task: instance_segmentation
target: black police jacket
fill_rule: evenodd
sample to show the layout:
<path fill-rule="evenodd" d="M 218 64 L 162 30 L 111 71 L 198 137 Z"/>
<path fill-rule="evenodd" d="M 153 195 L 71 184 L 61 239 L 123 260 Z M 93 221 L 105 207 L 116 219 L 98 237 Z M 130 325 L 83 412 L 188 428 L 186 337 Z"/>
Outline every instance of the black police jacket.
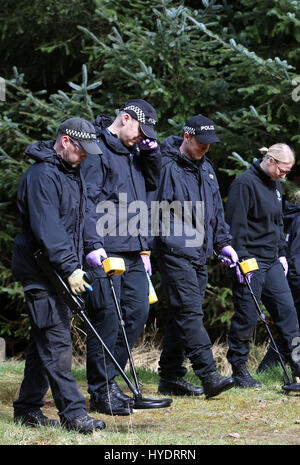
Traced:
<path fill-rule="evenodd" d="M 218 248 L 230 244 L 231 238 L 229 228 L 224 219 L 224 211 L 217 178 L 211 163 L 205 155 L 199 162 L 190 161 L 185 155 L 180 152 L 179 148 L 183 141 L 182 137 L 170 136 L 160 145 L 163 158 L 160 184 L 157 194 L 157 200 L 159 204 L 160 215 L 159 220 L 159 232 L 156 237 L 154 246 L 157 251 L 164 252 L 189 259 L 193 263 L 197 265 L 205 265 L 208 259 L 212 255 L 214 247 Z"/>
<path fill-rule="evenodd" d="M 226 207 L 226 219 L 230 226 L 230 230 L 233 238 L 232 244 L 241 259 L 254 257 L 269 261 L 274 261 L 277 257 L 286 255 L 286 248 L 283 224 L 281 184 L 279 180 L 274 181 L 260 167 L 260 160 L 258 160 L 246 171 L 237 177 L 230 186 Z"/>
<path fill-rule="evenodd" d="M 73 168 L 62 159 L 55 151 L 53 147 L 55 141 L 35 142 L 27 148 L 26 154 L 36 161 L 22 176 L 18 187 L 18 207 L 20 212 L 21 230 L 14 240 L 12 267 L 14 278 L 22 283 L 25 291 L 31 288 L 48 288 L 49 283 L 33 259 L 33 253 L 40 249 L 44 251 L 50 262 L 64 278 L 68 277 L 73 271 L 81 266 L 84 246 L 83 241 L 83 232 L 86 204 L 86 189 L 78 168 Z"/>
<path fill-rule="evenodd" d="M 286 238 L 287 242 L 287 259 L 289 267 L 289 276 L 294 277 L 300 277 L 300 204 L 294 204 L 289 202 L 285 202 L 284 207 L 284 221 L 287 226 L 287 234 Z"/>
<path fill-rule="evenodd" d="M 102 152 L 99 156 L 90 157 L 82 163 L 81 169 L 86 182 L 88 196 L 89 224 L 87 223 L 85 229 L 85 239 L 94 244 L 94 248 L 104 247 L 108 253 L 119 252 L 132 252 L 144 250 L 148 250 L 148 236 L 149 232 L 148 223 L 147 191 L 151 191 L 157 188 L 159 181 L 161 162 L 161 156 L 159 148 L 151 151 L 140 151 L 137 146 L 128 148 L 115 136 L 105 129 L 112 123 L 111 119 L 104 115 L 99 115 L 94 123 L 98 144 Z"/>

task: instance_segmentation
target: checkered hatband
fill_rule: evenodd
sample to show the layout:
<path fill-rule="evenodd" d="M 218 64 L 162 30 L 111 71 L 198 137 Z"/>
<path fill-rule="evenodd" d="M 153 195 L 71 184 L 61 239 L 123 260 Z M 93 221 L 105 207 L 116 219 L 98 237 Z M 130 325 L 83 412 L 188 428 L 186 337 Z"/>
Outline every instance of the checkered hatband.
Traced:
<path fill-rule="evenodd" d="M 185 126 L 184 128 L 184 132 L 187 132 L 188 134 L 195 135 L 196 133 L 196 132 L 195 128 L 189 127 L 190 126 Z"/>
<path fill-rule="evenodd" d="M 85 132 L 73 130 L 66 128 L 65 131 L 66 134 L 79 140 L 96 140 L 96 134 L 92 133 Z"/>
<path fill-rule="evenodd" d="M 156 123 L 155 119 L 154 119 L 150 117 L 146 117 L 145 113 L 138 107 L 134 105 L 129 105 L 122 108 L 123 111 L 130 110 L 135 112 L 137 116 L 137 121 L 140 123 L 146 124 L 150 124 L 154 125 Z"/>

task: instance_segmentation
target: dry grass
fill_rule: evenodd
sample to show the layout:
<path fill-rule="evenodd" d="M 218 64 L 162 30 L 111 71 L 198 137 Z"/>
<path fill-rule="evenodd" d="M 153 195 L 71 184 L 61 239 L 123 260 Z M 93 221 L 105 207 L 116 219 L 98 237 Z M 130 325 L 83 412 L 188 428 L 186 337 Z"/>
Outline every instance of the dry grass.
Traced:
<path fill-rule="evenodd" d="M 162 338 L 159 333 L 155 320 L 151 327 L 147 327 L 147 332 L 143 332 L 132 351 L 133 358 L 136 368 L 146 369 L 152 372 L 157 372 L 158 368 L 158 364 L 161 352 L 162 342 Z M 81 328 L 76 325 L 76 318 L 72 324 L 72 330 L 73 346 L 76 351 L 76 356 L 74 359 L 74 365 L 78 367 L 85 365 L 86 351 L 86 334 Z M 212 348 L 214 358 L 219 372 L 226 376 L 230 376 L 231 372 L 231 367 L 227 360 L 226 355 L 228 348 L 226 344 L 216 340 Z M 249 370 L 254 372 L 262 359 L 267 349 L 267 343 L 260 345 L 252 345 L 247 365 Z M 190 371 L 191 367 L 190 362 L 186 360 L 185 365 Z M 129 369 L 129 365 L 127 365 L 126 369 Z"/>
<path fill-rule="evenodd" d="M 157 337 L 158 331 L 155 324 L 147 334 L 143 334 L 134 348 L 132 352 L 134 361 L 136 367 L 149 370 L 153 372 L 157 372 L 159 359 L 161 352 L 161 340 Z M 212 347 L 213 355 L 219 372 L 226 376 L 231 376 L 231 366 L 227 360 L 226 355 L 228 348 L 225 343 L 220 343 L 217 339 Z M 254 372 L 265 354 L 266 353 L 268 344 L 267 343 L 260 345 L 252 345 L 247 366 L 250 371 Z M 185 360 L 185 366 L 191 371 L 191 365 L 189 360 Z"/>

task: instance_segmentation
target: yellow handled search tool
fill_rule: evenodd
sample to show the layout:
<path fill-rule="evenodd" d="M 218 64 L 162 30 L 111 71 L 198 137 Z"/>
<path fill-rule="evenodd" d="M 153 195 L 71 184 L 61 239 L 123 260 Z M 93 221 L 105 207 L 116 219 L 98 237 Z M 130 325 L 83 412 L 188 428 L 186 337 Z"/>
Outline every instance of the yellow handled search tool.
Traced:
<path fill-rule="evenodd" d="M 241 270 L 244 275 L 250 272 L 255 271 L 259 269 L 256 259 L 257 258 L 249 258 L 251 259 L 247 259 L 241 262 L 239 262 L 239 266 Z"/>
<path fill-rule="evenodd" d="M 148 273 L 147 274 L 146 272 L 149 285 L 149 304 L 152 304 L 157 302 L 158 300 L 158 298 L 155 290 L 150 277 Z"/>
<path fill-rule="evenodd" d="M 125 263 L 123 258 L 115 257 L 109 257 L 102 261 L 102 263 L 104 271 L 108 276 L 119 275 L 123 274 L 126 270 Z"/>

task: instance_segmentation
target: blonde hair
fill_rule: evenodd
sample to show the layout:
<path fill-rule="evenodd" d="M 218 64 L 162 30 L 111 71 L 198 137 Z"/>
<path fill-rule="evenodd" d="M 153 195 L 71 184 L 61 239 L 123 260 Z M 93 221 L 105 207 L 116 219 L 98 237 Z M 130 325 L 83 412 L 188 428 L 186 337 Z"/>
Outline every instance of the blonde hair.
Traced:
<path fill-rule="evenodd" d="M 292 158 L 293 163 L 294 161 L 295 163 L 295 153 L 293 149 L 291 147 L 284 143 L 278 143 L 273 145 L 268 148 L 267 147 L 263 147 L 258 150 L 263 154 L 263 158 L 267 158 L 272 157 L 276 160 L 283 163 L 290 163 Z"/>

